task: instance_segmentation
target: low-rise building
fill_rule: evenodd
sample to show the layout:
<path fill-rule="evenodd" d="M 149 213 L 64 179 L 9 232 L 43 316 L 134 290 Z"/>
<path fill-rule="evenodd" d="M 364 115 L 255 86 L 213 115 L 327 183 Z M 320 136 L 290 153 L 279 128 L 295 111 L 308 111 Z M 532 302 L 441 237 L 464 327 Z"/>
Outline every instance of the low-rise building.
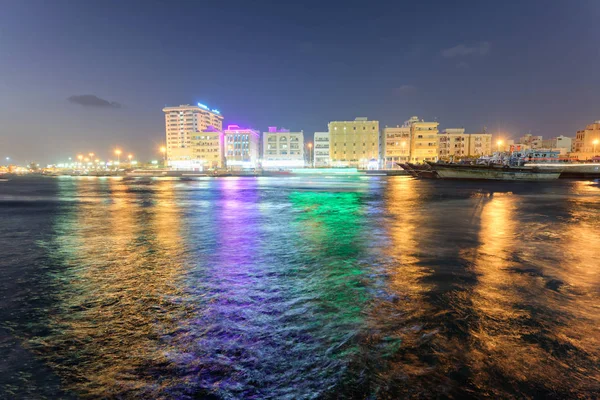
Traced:
<path fill-rule="evenodd" d="M 554 150 L 558 150 L 562 156 L 572 152 L 573 142 L 572 138 L 561 135 L 554 138 L 542 140 L 541 148 L 546 149 Z"/>
<path fill-rule="evenodd" d="M 211 126 L 201 132 L 198 132 L 191 135 L 191 145 L 193 160 L 196 165 L 199 165 L 201 170 L 224 168 L 225 166 L 224 151 L 224 133 L 220 130 Z"/>
<path fill-rule="evenodd" d="M 295 168 L 304 167 L 305 163 L 304 158 L 304 136 L 303 132 L 291 132 L 285 129 L 278 130 L 277 127 L 269 127 L 269 131 L 263 133 L 263 149 L 262 168 Z"/>
<path fill-rule="evenodd" d="M 469 148 L 468 155 L 472 157 L 478 157 L 488 155 L 492 155 L 493 153 L 492 134 L 488 133 L 482 132 L 484 133 L 475 133 L 469 134 Z"/>
<path fill-rule="evenodd" d="M 600 120 L 586 126 L 586 128 L 577 132 L 573 149 L 577 156 L 580 160 L 591 159 L 600 153 Z"/>
<path fill-rule="evenodd" d="M 438 134 L 438 157 L 445 160 L 457 157 L 459 158 L 469 155 L 469 135 L 465 133 L 465 128 L 448 128 Z"/>
<path fill-rule="evenodd" d="M 411 127 L 409 121 L 406 121 L 402 126 L 398 125 L 395 127 L 386 127 L 383 129 L 382 140 L 382 151 L 383 167 L 386 169 L 392 169 L 399 168 L 397 164 L 410 161 Z"/>
<path fill-rule="evenodd" d="M 225 155 L 227 168 L 234 169 L 242 169 L 257 168 L 259 164 L 260 135 L 258 131 L 253 129 L 241 128 L 237 125 L 229 125 L 224 132 L 225 138 Z"/>
<path fill-rule="evenodd" d="M 409 121 L 411 124 L 411 141 L 410 158 L 412 163 L 422 163 L 426 161 L 437 161 L 438 157 L 438 122 L 432 122 L 418 121 L 418 117 L 412 117 Z"/>
<path fill-rule="evenodd" d="M 467 134 L 463 128 L 457 128 L 453 129 L 447 129 L 439 134 L 439 155 L 440 159 L 450 159 L 468 157 L 479 157 L 492 154 L 492 135 L 487 133 L 477 133 Z"/>
<path fill-rule="evenodd" d="M 328 124 L 328 130 L 330 137 L 330 150 L 331 166 L 338 167 L 377 168 L 379 164 L 380 152 L 379 127 L 379 121 L 371 121 L 364 117 L 360 117 L 352 121 L 333 121 Z"/>
<path fill-rule="evenodd" d="M 329 132 L 314 132 L 314 145 L 313 149 L 314 153 L 314 167 L 329 167 L 331 162 L 330 157 L 330 143 Z"/>

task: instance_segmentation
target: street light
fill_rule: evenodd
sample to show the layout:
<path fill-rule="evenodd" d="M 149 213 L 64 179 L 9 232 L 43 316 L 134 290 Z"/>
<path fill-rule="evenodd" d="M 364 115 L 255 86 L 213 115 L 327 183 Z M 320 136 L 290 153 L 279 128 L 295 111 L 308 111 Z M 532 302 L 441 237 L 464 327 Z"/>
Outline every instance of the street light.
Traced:
<path fill-rule="evenodd" d="M 309 165 L 312 166 L 312 143 L 309 142 L 308 144 L 309 152 Z"/>
<path fill-rule="evenodd" d="M 120 149 L 116 149 L 114 153 L 115 153 L 116 156 L 117 154 L 118 159 L 118 163 L 120 163 L 120 156 L 122 152 Z"/>
<path fill-rule="evenodd" d="M 92 152 L 91 152 L 88 154 L 90 159 L 91 159 L 96 155 Z"/>
<path fill-rule="evenodd" d="M 165 146 L 161 146 L 159 150 L 163 155 L 163 166 L 166 166 L 166 152 L 167 150 Z"/>
<path fill-rule="evenodd" d="M 498 140 L 497 143 L 498 148 L 498 152 L 500 152 L 500 147 L 503 143 L 503 142 L 502 140 Z"/>

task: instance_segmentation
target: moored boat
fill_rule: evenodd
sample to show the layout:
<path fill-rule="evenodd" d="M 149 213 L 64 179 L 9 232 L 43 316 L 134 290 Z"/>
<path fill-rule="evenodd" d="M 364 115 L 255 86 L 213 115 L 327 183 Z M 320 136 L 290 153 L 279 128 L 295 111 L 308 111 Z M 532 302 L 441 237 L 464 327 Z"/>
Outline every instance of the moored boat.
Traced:
<path fill-rule="evenodd" d="M 562 171 L 558 168 L 552 169 L 543 169 L 536 167 L 519 167 L 496 165 L 474 165 L 454 164 L 428 163 L 436 172 L 440 179 L 446 179 L 483 180 L 526 181 L 546 181 L 558 179 Z"/>
<path fill-rule="evenodd" d="M 557 163 L 526 163 L 525 167 L 536 167 L 543 170 L 550 169 L 562 169 L 560 176 L 561 179 L 586 178 L 600 178 L 600 163 L 580 163 L 574 162 L 572 163 L 561 162 Z"/>

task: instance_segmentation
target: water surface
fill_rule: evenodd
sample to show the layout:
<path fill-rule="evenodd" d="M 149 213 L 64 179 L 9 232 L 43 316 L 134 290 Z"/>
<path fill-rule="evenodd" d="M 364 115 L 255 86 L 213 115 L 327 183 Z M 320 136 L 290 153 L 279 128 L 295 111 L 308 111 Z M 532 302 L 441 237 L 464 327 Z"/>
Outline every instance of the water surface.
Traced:
<path fill-rule="evenodd" d="M 22 178 L 0 183 L 0 369 L 0 397 L 69 398 L 248 398 L 252 399 L 351 398 L 540 398 L 592 398 L 600 395 L 600 187 L 594 181 L 561 181 L 542 183 L 420 181 L 405 177 L 303 177 L 295 178 L 228 178 L 195 180 L 96 178 Z"/>

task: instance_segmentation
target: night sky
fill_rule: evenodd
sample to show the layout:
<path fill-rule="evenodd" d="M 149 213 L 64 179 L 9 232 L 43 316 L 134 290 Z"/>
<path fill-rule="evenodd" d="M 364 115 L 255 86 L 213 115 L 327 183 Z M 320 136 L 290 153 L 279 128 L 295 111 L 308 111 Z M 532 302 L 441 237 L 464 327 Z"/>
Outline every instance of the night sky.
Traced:
<path fill-rule="evenodd" d="M 202 102 L 222 111 L 226 124 L 235 123 L 264 131 L 270 124 L 311 133 L 326 130 L 328 122 L 363 116 L 379 120 L 382 126 L 399 124 L 413 115 L 440 122 L 440 128 L 465 127 L 469 133 L 483 128 L 515 138 L 527 132 L 546 136 L 569 135 L 600 117 L 600 1 L 540 1 L 262 1 L 22 1 L 5 0 L 0 3 L 0 157 L 9 156 L 21 163 L 30 160 L 53 163 L 82 152 L 96 151 L 104 159 L 116 145 L 142 159 L 157 158 L 156 149 L 164 139 L 163 106 Z"/>

